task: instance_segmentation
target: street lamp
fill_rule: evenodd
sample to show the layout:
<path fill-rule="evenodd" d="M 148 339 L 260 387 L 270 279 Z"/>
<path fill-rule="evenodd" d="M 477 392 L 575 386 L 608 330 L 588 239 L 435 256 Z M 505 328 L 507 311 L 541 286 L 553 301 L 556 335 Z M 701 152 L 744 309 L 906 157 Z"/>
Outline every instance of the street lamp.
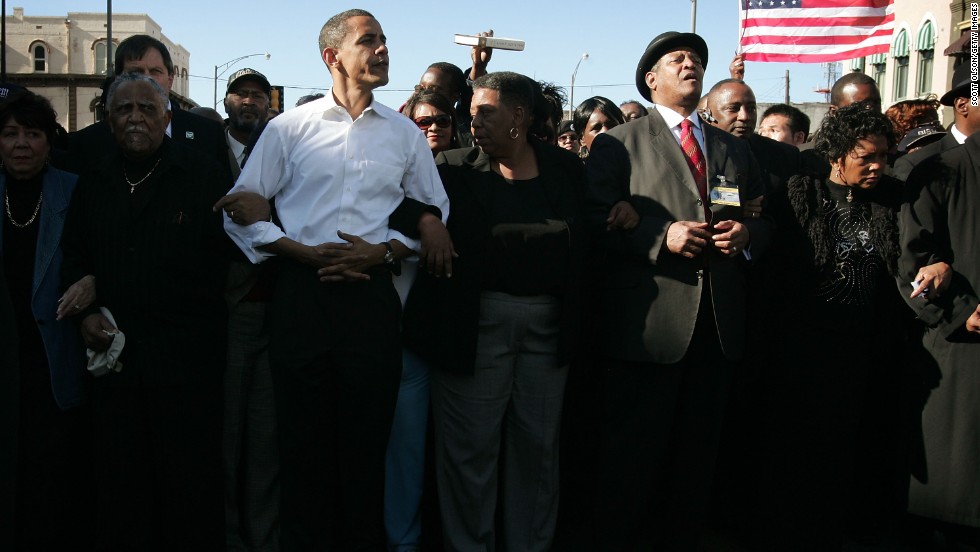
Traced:
<path fill-rule="evenodd" d="M 240 61 L 251 57 L 260 56 L 264 56 L 267 61 L 271 58 L 271 54 L 267 53 L 256 53 L 239 57 L 222 64 L 214 66 L 214 90 L 213 107 L 217 105 L 217 86 L 218 78 L 226 72 L 234 64 Z M 220 73 L 218 71 L 223 68 Z"/>
<path fill-rule="evenodd" d="M 569 103 L 569 120 L 572 120 L 575 107 L 574 100 L 574 88 L 577 72 L 582 61 L 589 59 L 589 53 L 583 53 L 578 61 L 572 74 L 571 81 Z M 582 131 L 579 129 L 575 129 L 577 133 Z"/>

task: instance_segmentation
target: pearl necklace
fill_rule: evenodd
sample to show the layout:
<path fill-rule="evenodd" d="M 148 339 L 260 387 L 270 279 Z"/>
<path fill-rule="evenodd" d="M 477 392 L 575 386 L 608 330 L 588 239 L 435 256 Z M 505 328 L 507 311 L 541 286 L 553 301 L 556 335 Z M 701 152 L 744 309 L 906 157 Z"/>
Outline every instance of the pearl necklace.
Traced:
<path fill-rule="evenodd" d="M 28 221 L 24 223 L 18 223 L 14 218 L 11 211 L 9 200 L 9 194 L 7 190 L 5 190 L 5 207 L 8 218 L 13 225 L 18 228 L 25 228 L 34 222 L 39 212 L 43 197 L 43 193 L 40 194 L 38 201 L 33 213 Z"/>
<path fill-rule="evenodd" d="M 162 158 L 158 158 L 157 162 L 154 165 L 148 173 L 141 179 L 136 182 L 132 182 L 129 178 L 124 166 L 124 177 L 127 183 L 130 187 L 130 194 L 134 193 L 136 186 L 137 186 L 149 178 L 153 173 L 159 164 Z"/>

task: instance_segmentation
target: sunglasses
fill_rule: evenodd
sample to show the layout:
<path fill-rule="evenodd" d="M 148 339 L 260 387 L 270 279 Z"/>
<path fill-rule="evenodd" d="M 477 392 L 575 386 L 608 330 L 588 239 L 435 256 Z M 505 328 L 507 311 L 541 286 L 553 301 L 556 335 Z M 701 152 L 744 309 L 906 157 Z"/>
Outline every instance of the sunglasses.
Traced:
<path fill-rule="evenodd" d="M 452 118 L 448 115 L 443 114 L 435 116 L 425 116 L 414 119 L 415 124 L 422 130 L 427 130 L 434 122 L 438 128 L 446 128 L 450 126 L 452 122 Z"/>

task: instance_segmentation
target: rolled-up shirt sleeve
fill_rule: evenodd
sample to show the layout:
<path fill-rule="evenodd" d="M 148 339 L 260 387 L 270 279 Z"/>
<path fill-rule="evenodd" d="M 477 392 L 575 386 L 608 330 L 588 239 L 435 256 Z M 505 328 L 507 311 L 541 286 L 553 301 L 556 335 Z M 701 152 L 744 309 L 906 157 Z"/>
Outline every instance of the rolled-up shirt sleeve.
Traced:
<path fill-rule="evenodd" d="M 402 186 L 407 196 L 423 203 L 437 207 L 441 211 L 443 224 L 447 220 L 449 212 L 449 201 L 435 165 L 432 154 L 422 133 L 418 133 L 412 145 L 413 153 L 409 158 L 402 180 Z M 421 244 L 419 240 L 409 238 L 397 230 L 389 228 L 387 235 L 387 240 L 396 239 L 414 251 L 418 251 Z"/>
<path fill-rule="evenodd" d="M 230 192 L 254 192 L 270 200 L 277 194 L 288 177 L 285 151 L 280 134 L 275 127 L 269 126 L 264 131 L 236 183 Z M 280 227 L 271 222 L 260 221 L 247 226 L 235 224 L 225 212 L 223 216 L 225 230 L 234 242 L 252 263 L 259 263 L 274 255 L 259 248 L 274 242 L 286 235 Z"/>

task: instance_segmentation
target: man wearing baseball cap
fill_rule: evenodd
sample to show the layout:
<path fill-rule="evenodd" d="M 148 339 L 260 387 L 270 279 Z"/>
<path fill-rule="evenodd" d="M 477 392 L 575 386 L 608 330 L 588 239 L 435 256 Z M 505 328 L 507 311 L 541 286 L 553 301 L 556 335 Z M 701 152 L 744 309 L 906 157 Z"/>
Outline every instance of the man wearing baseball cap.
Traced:
<path fill-rule="evenodd" d="M 259 125 L 267 120 L 271 97 L 271 85 L 263 74 L 251 68 L 245 68 L 236 72 L 229 78 L 226 94 L 223 102 L 227 116 L 225 132 L 228 144 L 237 164 L 232 170 L 237 179 L 245 153 L 245 147 L 252 133 Z"/>
<path fill-rule="evenodd" d="M 598 299 L 604 317 L 598 342 L 606 383 L 596 525 L 596 533 L 604 550 L 662 549 L 695 550 L 709 495 L 732 367 L 743 354 L 746 333 L 744 283 L 745 251 L 751 244 L 756 255 L 764 246 L 769 225 L 763 218 L 743 218 L 743 203 L 764 195 L 758 167 L 746 143 L 701 121 L 696 111 L 709 52 L 703 38 L 693 33 L 666 32 L 651 40 L 636 67 L 636 86 L 643 98 L 655 104 L 648 116 L 596 137 L 587 162 L 587 220 L 605 249 L 607 264 Z M 606 230 L 608 213 L 618 201 L 629 201 L 641 218 L 632 231 Z"/>

